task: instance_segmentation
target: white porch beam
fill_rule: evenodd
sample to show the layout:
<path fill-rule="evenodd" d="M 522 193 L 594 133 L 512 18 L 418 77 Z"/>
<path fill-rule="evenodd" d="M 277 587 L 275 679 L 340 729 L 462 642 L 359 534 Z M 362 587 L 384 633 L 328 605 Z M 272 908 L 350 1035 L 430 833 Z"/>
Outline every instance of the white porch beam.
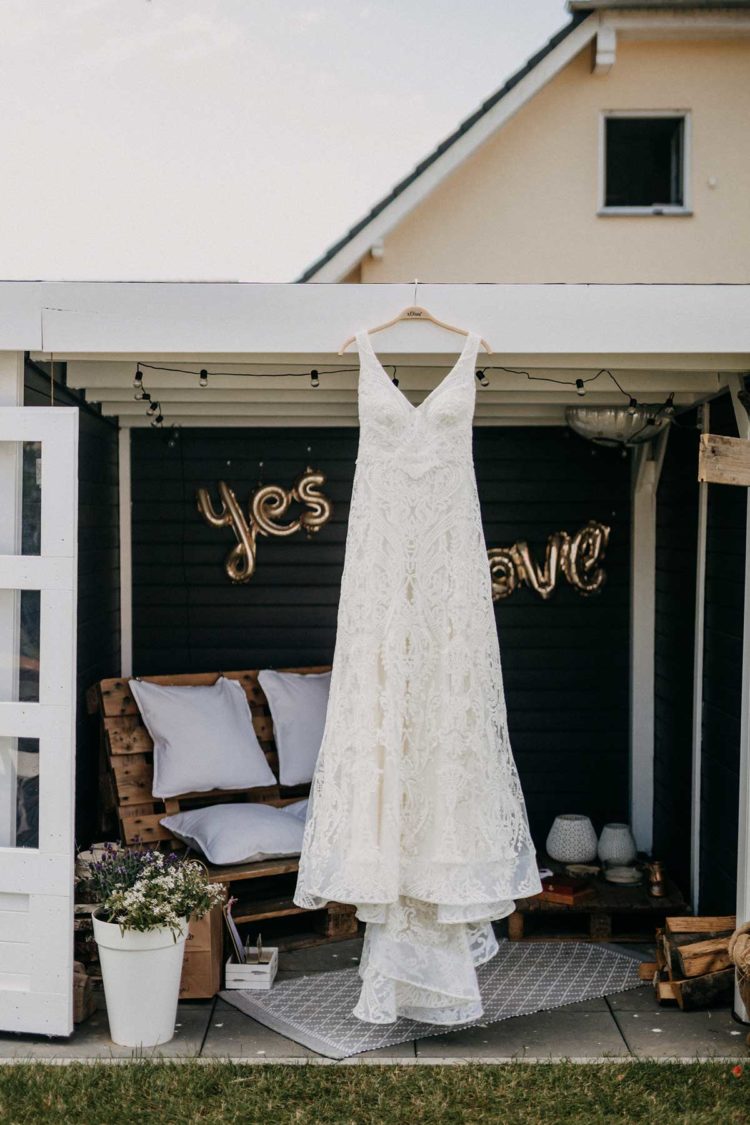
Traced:
<path fill-rule="evenodd" d="M 638 849 L 647 853 L 651 851 L 653 839 L 654 755 L 655 593 L 656 565 L 656 495 L 669 432 L 667 428 L 655 441 L 643 444 L 635 450 L 632 467 L 631 512 L 631 541 L 630 752 L 630 822 Z"/>
<path fill-rule="evenodd" d="M 244 357 L 334 356 L 351 331 L 382 322 L 413 300 L 413 284 L 355 285 L 80 283 L 4 283 L 0 283 L 0 349 L 54 352 L 58 359 L 76 354 L 142 358 L 147 354 L 237 355 Z M 707 367 L 732 369 L 739 354 L 749 366 L 750 285 L 594 285 L 430 284 L 420 286 L 419 301 L 444 320 L 481 331 L 498 356 L 581 355 L 585 366 L 610 356 L 704 356 Z M 401 323 L 379 338 L 379 349 L 387 355 L 432 355 L 440 362 L 457 352 L 455 337 L 431 324 Z"/>

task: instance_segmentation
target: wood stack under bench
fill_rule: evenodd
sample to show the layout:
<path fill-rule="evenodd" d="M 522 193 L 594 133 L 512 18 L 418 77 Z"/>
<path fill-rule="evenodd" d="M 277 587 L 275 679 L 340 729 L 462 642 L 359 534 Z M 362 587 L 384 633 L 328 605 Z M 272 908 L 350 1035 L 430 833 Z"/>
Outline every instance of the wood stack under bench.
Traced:
<path fill-rule="evenodd" d="M 89 693 L 89 707 L 100 714 L 102 755 L 100 775 L 105 818 L 108 811 L 116 817 L 122 841 L 127 844 L 143 843 L 184 847 L 160 822 L 163 817 L 188 809 L 238 801 L 261 802 L 280 807 L 308 797 L 310 785 L 288 788 L 277 785 L 273 787 L 189 793 L 162 800 L 153 796 L 153 744 L 125 678 L 101 680 Z M 238 923 L 254 923 L 309 913 L 319 940 L 335 940 L 353 936 L 358 932 L 353 906 L 331 903 L 321 911 L 309 912 L 294 904 L 292 898 L 298 863 L 297 856 L 223 867 L 207 865 L 212 881 L 226 884 L 228 891 L 239 900 L 232 914 Z M 248 699 L 254 730 L 276 778 L 280 773 L 269 706 L 258 680 L 258 670 L 239 671 L 138 677 L 149 683 L 174 686 L 211 686 L 222 676 L 241 682 Z M 217 950 L 212 949 L 211 972 L 197 971 L 197 958 L 186 958 L 186 969 L 193 960 L 189 988 L 183 973 L 183 998 L 215 994 L 216 965 L 221 963 L 221 940 Z M 328 672 L 329 666 L 279 669 L 300 674 Z M 207 933 L 216 933 L 216 928 L 199 934 L 203 949 Z"/>

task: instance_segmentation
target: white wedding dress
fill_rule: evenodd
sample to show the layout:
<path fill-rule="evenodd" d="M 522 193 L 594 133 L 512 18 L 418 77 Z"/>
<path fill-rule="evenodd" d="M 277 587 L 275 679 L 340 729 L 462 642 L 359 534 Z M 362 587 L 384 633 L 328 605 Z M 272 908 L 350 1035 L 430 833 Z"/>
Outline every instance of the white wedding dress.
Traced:
<path fill-rule="evenodd" d="M 392 382 L 374 353 L 368 333 L 359 333 L 359 408 L 361 432 L 351 503 L 326 725 L 312 789 L 294 902 L 313 909 L 331 900 L 357 905 L 357 916 L 367 924 L 360 974 L 364 985 L 354 1014 L 369 1022 L 389 1023 L 401 1016 L 441 1025 L 467 1022 L 483 1014 L 475 969 L 498 950 L 491 923 L 513 911 L 515 898 L 538 893 L 541 885 L 522 792 L 509 743 L 500 656 L 472 454 L 477 334 L 469 335 L 456 366 L 417 407 Z"/>

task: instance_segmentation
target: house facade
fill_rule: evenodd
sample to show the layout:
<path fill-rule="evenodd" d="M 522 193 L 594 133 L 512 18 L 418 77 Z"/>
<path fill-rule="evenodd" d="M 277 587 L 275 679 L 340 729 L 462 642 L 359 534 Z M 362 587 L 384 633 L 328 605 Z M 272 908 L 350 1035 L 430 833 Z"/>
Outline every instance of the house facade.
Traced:
<path fill-rule="evenodd" d="M 572 21 L 414 169 L 348 233 L 305 271 L 301 280 L 378 283 L 400 281 L 542 283 L 746 283 L 750 278 L 750 226 L 746 212 L 750 170 L 745 107 L 750 103 L 750 6 L 742 3 L 684 3 L 571 0 Z"/>

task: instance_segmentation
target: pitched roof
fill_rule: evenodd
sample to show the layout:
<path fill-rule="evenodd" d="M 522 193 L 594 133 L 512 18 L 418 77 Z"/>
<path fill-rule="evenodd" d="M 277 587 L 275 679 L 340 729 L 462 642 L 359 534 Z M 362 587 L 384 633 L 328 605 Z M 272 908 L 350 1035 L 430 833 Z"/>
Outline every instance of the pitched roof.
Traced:
<path fill-rule="evenodd" d="M 321 268 L 333 258 L 399 196 L 429 167 L 433 164 L 506 96 L 588 17 L 589 12 L 574 12 L 570 22 L 559 31 L 535 54 L 474 112 L 468 117 L 383 198 L 320 257 L 303 272 L 297 280 L 302 283 L 310 280 Z"/>

